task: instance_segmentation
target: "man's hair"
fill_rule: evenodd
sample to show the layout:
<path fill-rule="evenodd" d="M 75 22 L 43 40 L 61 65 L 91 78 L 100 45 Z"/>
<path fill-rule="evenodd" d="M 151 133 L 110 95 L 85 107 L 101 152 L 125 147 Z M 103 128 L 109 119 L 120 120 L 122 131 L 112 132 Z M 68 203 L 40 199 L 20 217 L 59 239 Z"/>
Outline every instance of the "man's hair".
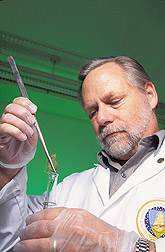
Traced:
<path fill-rule="evenodd" d="M 85 64 L 79 74 L 78 78 L 81 82 L 81 85 L 78 94 L 78 98 L 79 102 L 83 107 L 84 105 L 82 94 L 82 88 L 83 82 L 86 77 L 90 72 L 98 67 L 103 65 L 106 63 L 113 62 L 117 64 L 124 70 L 126 74 L 128 79 L 128 83 L 138 88 L 140 92 L 145 93 L 145 83 L 147 82 L 151 82 L 151 80 L 150 78 L 144 69 L 135 59 L 125 56 L 111 56 L 107 57 L 97 58 L 93 60 L 92 60 Z"/>

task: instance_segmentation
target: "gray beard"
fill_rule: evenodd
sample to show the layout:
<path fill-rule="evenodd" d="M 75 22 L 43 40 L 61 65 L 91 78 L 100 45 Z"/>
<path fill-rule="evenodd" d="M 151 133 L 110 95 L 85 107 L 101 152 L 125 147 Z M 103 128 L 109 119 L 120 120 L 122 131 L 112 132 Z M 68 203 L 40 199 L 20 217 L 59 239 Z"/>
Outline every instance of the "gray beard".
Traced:
<path fill-rule="evenodd" d="M 123 123 L 118 126 L 112 125 L 110 124 L 103 128 L 101 132 L 97 137 L 98 140 L 103 149 L 112 157 L 119 160 L 123 159 L 131 152 L 136 148 L 139 142 L 142 138 L 144 135 L 152 113 L 152 109 L 149 104 L 148 101 L 145 101 L 142 107 L 142 111 L 139 111 L 139 115 L 132 124 L 131 127 L 126 124 L 127 123 Z M 105 139 L 105 137 L 115 132 L 120 132 L 117 135 L 109 137 L 110 138 Z"/>

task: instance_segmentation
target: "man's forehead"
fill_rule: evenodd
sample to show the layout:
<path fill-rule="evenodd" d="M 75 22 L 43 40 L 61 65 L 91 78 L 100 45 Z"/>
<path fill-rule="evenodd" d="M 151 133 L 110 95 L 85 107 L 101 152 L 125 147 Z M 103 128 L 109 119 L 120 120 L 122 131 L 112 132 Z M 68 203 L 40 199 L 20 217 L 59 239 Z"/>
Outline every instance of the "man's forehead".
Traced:
<path fill-rule="evenodd" d="M 86 77 L 82 85 L 81 96 L 82 94 L 82 104 L 84 108 L 84 103 L 89 104 L 89 100 L 91 104 L 91 96 L 93 97 L 92 100 L 96 100 L 93 98 L 96 97 L 105 95 L 109 96 L 111 91 L 112 95 L 117 92 L 117 87 L 121 86 L 122 85 L 122 89 L 125 87 L 120 83 L 127 82 L 127 76 L 124 70 L 117 64 L 113 62 L 108 62 L 92 70 Z"/>
<path fill-rule="evenodd" d="M 97 87 L 109 84 L 109 85 L 114 83 L 115 82 L 117 84 L 123 81 L 126 82 L 127 82 L 127 75 L 125 71 L 117 64 L 113 62 L 108 62 L 103 65 L 96 68 L 91 71 L 86 77 L 82 85 L 82 93 L 87 90 L 93 88 L 97 88 Z"/>

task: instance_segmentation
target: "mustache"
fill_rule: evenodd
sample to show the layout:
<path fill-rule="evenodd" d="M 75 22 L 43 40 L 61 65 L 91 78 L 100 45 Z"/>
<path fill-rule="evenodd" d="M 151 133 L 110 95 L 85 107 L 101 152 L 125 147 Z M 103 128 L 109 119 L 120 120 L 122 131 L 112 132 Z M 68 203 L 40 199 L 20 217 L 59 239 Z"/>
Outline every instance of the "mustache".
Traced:
<path fill-rule="evenodd" d="M 113 125 L 112 127 L 111 125 L 105 127 L 101 129 L 99 135 L 98 133 L 97 139 L 100 141 L 102 141 L 105 137 L 114 133 L 123 132 L 128 132 L 128 128 L 127 126 L 123 124 L 124 125 L 116 126 Z"/>

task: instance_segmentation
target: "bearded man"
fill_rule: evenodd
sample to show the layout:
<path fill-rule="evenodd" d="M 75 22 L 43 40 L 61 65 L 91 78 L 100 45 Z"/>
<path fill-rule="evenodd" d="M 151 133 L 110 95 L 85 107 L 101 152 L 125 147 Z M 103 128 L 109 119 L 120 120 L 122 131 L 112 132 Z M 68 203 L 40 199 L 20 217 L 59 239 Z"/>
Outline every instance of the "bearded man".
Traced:
<path fill-rule="evenodd" d="M 11 221 L 18 224 L 13 226 L 11 222 L 1 221 L 0 225 L 4 239 L 1 239 L 1 250 L 9 249 L 17 242 L 14 248 L 14 252 L 59 251 L 93 251 L 128 252 L 139 251 L 162 252 L 165 246 L 164 224 L 165 216 L 165 193 L 163 187 L 165 176 L 164 152 L 165 148 L 165 130 L 159 131 L 155 113 L 158 99 L 154 85 L 142 66 L 134 59 L 124 56 L 106 57 L 93 60 L 86 64 L 79 74 L 79 78 L 82 82 L 79 92 L 79 101 L 89 118 L 97 138 L 103 149 L 98 154 L 99 164 L 94 168 L 65 178 L 63 182 L 58 185 L 54 193 L 57 204 L 57 208 L 42 210 L 43 196 L 37 196 L 26 198 L 24 184 L 20 182 L 25 176 L 25 166 L 32 158 L 36 144 L 37 135 L 33 126 L 34 122 L 33 115 L 38 108 L 26 98 L 16 98 L 13 103 L 7 106 L 1 119 L 0 129 L 1 143 L 1 189 L 3 202 L 0 209 L 3 214 L 9 207 L 14 214 Z M 12 189 L 14 184 L 20 189 L 7 198 L 7 193 Z M 17 239 L 19 227 L 24 227 L 19 234 L 21 241 Z M 6 237 L 7 232 L 13 234 Z M 25 216 L 27 219 L 25 228 Z M 30 213 L 34 214 L 27 217 Z"/>

